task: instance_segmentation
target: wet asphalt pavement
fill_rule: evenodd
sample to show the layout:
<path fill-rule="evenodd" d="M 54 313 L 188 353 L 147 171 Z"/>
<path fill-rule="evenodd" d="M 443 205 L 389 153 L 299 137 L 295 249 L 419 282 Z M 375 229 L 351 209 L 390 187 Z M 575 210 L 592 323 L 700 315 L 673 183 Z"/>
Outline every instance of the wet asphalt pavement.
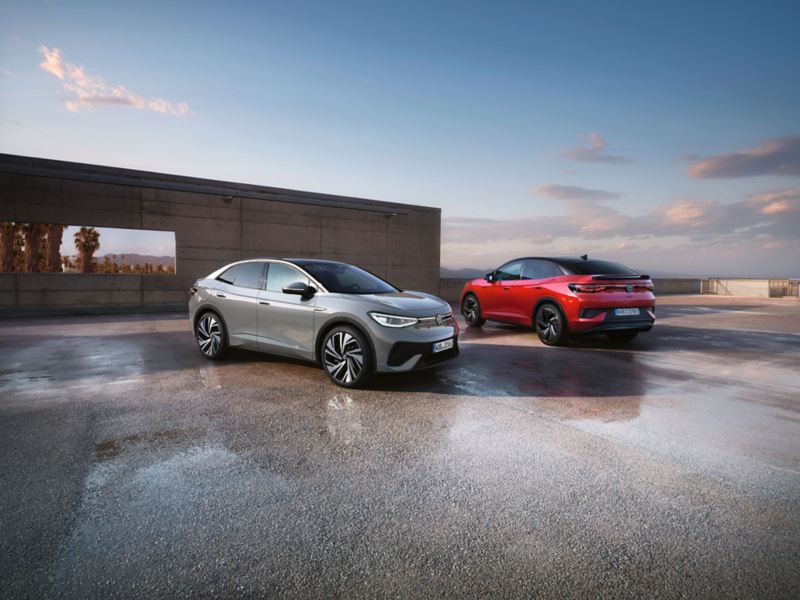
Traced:
<path fill-rule="evenodd" d="M 530 331 L 495 325 L 461 335 L 462 357 L 431 372 L 378 378 L 369 390 L 346 391 L 333 386 L 318 368 L 241 351 L 220 363 L 207 362 L 198 352 L 184 317 L 167 314 L 0 320 L 0 598 L 249 597 L 671 597 L 797 598 L 800 587 L 800 301 L 668 296 L 659 300 L 657 329 L 627 346 L 588 338 L 565 348 L 544 348 Z"/>

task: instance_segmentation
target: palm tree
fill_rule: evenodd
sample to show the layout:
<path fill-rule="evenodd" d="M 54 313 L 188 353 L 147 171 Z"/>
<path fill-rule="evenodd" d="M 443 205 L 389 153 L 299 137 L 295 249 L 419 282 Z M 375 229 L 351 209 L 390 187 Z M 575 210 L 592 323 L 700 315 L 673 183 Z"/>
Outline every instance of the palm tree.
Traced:
<path fill-rule="evenodd" d="M 75 246 L 78 251 L 80 256 L 81 268 L 83 273 L 91 273 L 93 270 L 93 254 L 99 249 L 100 245 L 99 239 L 100 235 L 94 227 L 81 227 L 79 231 L 74 234 L 75 242 Z"/>
<path fill-rule="evenodd" d="M 40 258 L 40 254 L 43 238 L 46 233 L 46 225 L 26 223 L 22 227 L 25 240 L 25 270 L 28 272 L 39 272 Z"/>
<path fill-rule="evenodd" d="M 47 270 L 51 272 L 62 272 L 62 264 L 60 250 L 64 230 L 66 229 L 66 226 L 57 224 L 49 224 L 47 227 Z"/>
<path fill-rule="evenodd" d="M 16 235 L 21 225 L 14 222 L 0 222 L 0 272 L 10 272 L 14 270 L 14 243 Z"/>

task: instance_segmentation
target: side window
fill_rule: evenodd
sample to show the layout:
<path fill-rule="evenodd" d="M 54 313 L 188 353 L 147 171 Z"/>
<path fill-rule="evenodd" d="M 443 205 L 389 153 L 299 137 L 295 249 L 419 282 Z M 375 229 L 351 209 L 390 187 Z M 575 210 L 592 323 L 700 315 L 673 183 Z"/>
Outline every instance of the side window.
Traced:
<path fill-rule="evenodd" d="M 282 292 L 283 288 L 289 284 L 299 281 L 308 284 L 309 282 L 308 278 L 296 269 L 287 265 L 280 263 L 270 263 L 268 268 L 267 277 L 267 283 L 266 287 L 267 291 Z"/>
<path fill-rule="evenodd" d="M 558 266 L 551 262 L 543 260 L 525 260 L 522 272 L 524 279 L 541 279 L 563 275 Z"/>
<path fill-rule="evenodd" d="M 234 285 L 241 287 L 259 289 L 261 288 L 262 277 L 264 266 L 264 262 L 248 262 L 240 264 L 234 278 Z"/>
<path fill-rule="evenodd" d="M 234 265 L 225 271 L 216 278 L 220 281 L 233 285 L 236 275 L 240 265 Z"/>
<path fill-rule="evenodd" d="M 498 269 L 496 274 L 497 280 L 503 281 L 514 280 L 519 280 L 521 277 L 522 261 L 514 261 L 505 265 L 504 265 Z"/>

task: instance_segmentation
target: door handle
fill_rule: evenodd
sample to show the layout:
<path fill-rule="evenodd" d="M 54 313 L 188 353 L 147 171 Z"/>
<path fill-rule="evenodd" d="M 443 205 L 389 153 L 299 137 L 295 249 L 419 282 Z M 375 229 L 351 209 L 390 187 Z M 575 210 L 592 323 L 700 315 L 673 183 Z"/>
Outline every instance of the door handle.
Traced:
<path fill-rule="evenodd" d="M 259 304 L 262 305 L 269 306 L 270 303 L 266 301 L 259 301 Z"/>
<path fill-rule="evenodd" d="M 215 295 L 220 298 L 226 298 L 226 296 L 225 295 L 220 293 L 216 293 Z"/>
<path fill-rule="evenodd" d="M 510 290 L 510 287 L 503 287 L 504 290 Z"/>

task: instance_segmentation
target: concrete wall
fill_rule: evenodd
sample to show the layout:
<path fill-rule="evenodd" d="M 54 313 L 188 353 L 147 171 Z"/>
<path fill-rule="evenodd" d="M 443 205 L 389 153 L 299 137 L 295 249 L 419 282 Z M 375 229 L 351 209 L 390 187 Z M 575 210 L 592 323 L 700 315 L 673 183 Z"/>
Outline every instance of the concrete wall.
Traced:
<path fill-rule="evenodd" d="M 125 275 L 26 273 L 0 274 L 0 312 L 10 313 L 33 309 L 107 308 L 179 306 L 185 304 L 190 283 L 229 262 L 247 257 L 322 257 L 355 263 L 406 289 L 417 289 L 434 293 L 438 291 L 440 250 L 440 209 L 273 188 L 0 154 L 0 221 L 11 221 L 175 231 L 177 275 Z"/>
<path fill-rule="evenodd" d="M 700 294 L 702 290 L 702 279 L 678 278 L 653 278 L 655 294 L 659 295 L 682 294 Z"/>

